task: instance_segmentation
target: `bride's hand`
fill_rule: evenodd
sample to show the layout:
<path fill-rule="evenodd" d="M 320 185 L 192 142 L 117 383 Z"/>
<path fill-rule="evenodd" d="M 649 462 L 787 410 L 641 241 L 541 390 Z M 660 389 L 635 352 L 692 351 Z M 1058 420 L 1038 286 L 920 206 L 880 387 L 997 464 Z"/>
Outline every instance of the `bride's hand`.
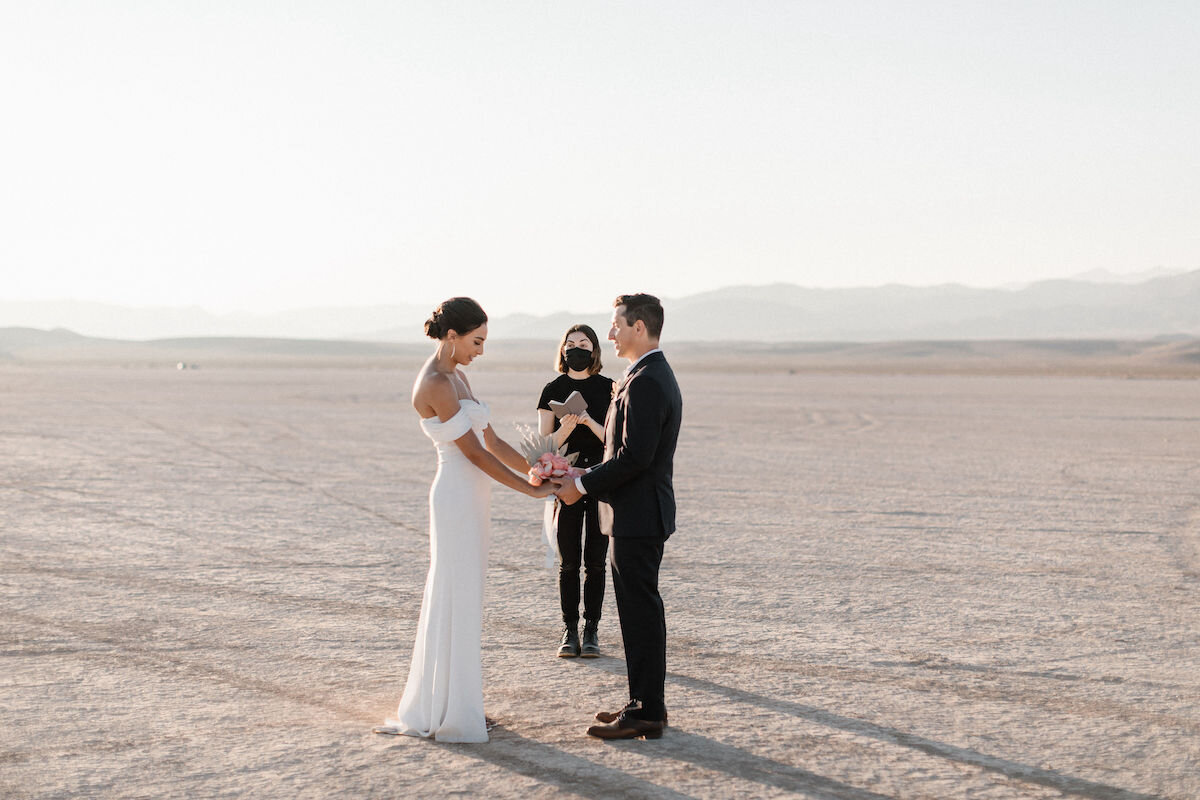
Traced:
<path fill-rule="evenodd" d="M 538 485 L 529 484 L 528 494 L 535 498 L 545 498 L 553 494 L 556 488 L 554 484 L 548 481 L 545 481 Z"/>

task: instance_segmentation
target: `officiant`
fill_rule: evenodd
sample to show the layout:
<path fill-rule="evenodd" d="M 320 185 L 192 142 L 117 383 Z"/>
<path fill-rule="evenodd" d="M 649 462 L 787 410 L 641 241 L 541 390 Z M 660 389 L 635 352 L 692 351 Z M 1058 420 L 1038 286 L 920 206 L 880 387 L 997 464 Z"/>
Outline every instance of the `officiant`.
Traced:
<path fill-rule="evenodd" d="M 574 466 L 585 470 L 602 462 L 604 450 L 604 423 L 613 393 L 613 380 L 599 373 L 602 367 L 599 340 L 594 330 L 586 324 L 575 324 L 566 331 L 555 356 L 555 370 L 561 374 L 544 386 L 538 403 L 539 431 L 542 435 L 554 434 L 555 446 L 566 444 L 566 455 L 577 454 Z M 605 574 L 608 539 L 601 531 L 595 498 L 585 497 L 571 506 L 555 501 L 553 524 L 559 559 L 559 589 L 562 613 L 563 630 L 557 653 L 560 658 L 594 658 L 600 654 L 598 630 L 605 589 Z M 583 572 L 582 597 L 584 626 L 580 635 L 580 568 Z"/>

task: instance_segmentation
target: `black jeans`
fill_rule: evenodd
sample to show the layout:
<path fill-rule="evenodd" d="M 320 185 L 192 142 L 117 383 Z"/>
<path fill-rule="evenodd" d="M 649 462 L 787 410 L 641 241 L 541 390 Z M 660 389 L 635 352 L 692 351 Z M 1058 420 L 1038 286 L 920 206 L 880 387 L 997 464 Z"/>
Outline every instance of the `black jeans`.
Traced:
<path fill-rule="evenodd" d="M 600 530 L 595 498 L 585 496 L 572 505 L 556 503 L 555 521 L 557 542 L 560 557 L 559 586 L 563 623 L 568 626 L 577 626 L 579 619 L 580 589 L 580 567 L 584 567 L 583 600 L 585 621 L 596 622 L 600 620 L 605 587 L 605 569 L 608 539 Z"/>

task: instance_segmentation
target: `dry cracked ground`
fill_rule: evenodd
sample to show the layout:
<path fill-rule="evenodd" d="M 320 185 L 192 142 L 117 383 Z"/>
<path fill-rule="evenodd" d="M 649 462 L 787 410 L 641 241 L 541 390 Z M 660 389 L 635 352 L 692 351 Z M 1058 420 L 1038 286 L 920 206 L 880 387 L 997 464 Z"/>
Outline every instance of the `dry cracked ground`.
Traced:
<path fill-rule="evenodd" d="M 405 678 L 427 563 L 426 494 L 435 460 L 407 400 L 414 364 L 315 368 L 293 365 L 187 370 L 108 366 L 3 366 L 0 377 L 0 797 L 461 797 L 1200 798 L 1200 381 L 1063 377 L 831 374 L 680 369 L 686 423 L 677 458 L 679 531 L 668 543 L 662 586 L 668 612 L 670 729 L 661 741 L 598 742 L 582 735 L 592 713 L 624 701 L 624 663 L 610 594 L 600 633 L 605 656 L 593 661 L 556 659 L 556 588 L 539 540 L 540 503 L 496 489 L 483 644 L 486 706 L 501 725 L 486 745 L 453 745 L 370 733 L 394 708 Z M 489 371 L 484 360 L 470 373 L 502 436 L 531 421 L 545 373 L 532 368 Z"/>

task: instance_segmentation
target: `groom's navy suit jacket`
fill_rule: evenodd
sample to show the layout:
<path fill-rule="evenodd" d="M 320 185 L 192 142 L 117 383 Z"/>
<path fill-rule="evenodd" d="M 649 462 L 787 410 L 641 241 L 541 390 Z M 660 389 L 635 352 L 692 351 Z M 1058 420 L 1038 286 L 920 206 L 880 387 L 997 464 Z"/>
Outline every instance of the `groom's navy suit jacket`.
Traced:
<path fill-rule="evenodd" d="M 609 505 L 612 513 L 610 535 L 617 537 L 653 537 L 664 539 L 674 533 L 676 507 L 672 481 L 673 461 L 682 417 L 682 398 L 673 372 L 662 352 L 653 352 L 643 358 L 617 387 L 605 423 L 605 455 L 603 463 L 582 476 L 581 481 L 588 494 Z"/>

